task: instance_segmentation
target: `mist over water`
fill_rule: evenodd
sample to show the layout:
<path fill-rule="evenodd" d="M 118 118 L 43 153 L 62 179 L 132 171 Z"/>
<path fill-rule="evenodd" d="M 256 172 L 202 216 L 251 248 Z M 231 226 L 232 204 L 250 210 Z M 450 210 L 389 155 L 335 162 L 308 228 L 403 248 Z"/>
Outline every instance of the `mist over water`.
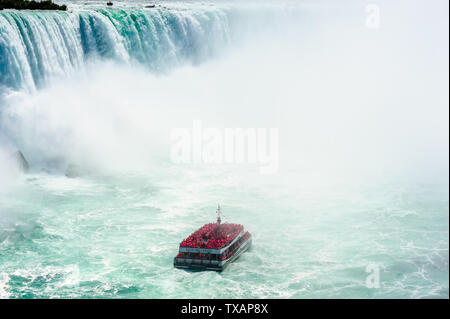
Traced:
<path fill-rule="evenodd" d="M 98 3 L 83 4 L 74 1 L 68 13 L 0 12 L 0 294 L 4 298 L 61 297 L 174 298 L 190 297 L 375 298 L 448 298 L 448 13 L 448 2 L 380 2 L 381 16 L 380 29 L 366 27 L 366 3 L 319 1 L 256 4 L 163 2 L 169 9 L 145 10 L 141 2 L 121 3 L 108 11 Z M 273 175 L 261 175 L 256 164 L 174 164 L 170 159 L 172 129 L 191 128 L 195 120 L 210 128 L 279 128 L 279 170 Z M 213 220 L 216 202 L 222 203 L 227 221 L 244 224 L 254 236 L 254 247 L 223 273 L 188 273 L 171 267 L 180 241 L 201 225 Z M 27 174 L 19 172 L 9 154 L 20 148 L 31 166 Z M 380 288 L 366 287 L 367 266 L 374 265 L 380 269 Z M 64 174 L 69 166 L 75 164 L 81 175 L 70 179 Z"/>

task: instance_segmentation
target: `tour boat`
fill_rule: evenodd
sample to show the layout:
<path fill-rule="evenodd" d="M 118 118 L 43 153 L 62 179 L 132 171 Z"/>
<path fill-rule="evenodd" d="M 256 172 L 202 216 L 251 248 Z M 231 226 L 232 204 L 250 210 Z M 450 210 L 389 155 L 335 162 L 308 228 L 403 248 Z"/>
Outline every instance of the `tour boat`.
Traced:
<path fill-rule="evenodd" d="M 250 248 L 252 241 L 251 235 L 242 225 L 230 223 L 221 223 L 221 211 L 219 206 L 217 210 L 217 222 L 206 224 L 193 233 L 180 243 L 178 255 L 174 258 L 174 267 L 185 269 L 222 271 L 229 264 L 238 258 L 239 256 Z"/>

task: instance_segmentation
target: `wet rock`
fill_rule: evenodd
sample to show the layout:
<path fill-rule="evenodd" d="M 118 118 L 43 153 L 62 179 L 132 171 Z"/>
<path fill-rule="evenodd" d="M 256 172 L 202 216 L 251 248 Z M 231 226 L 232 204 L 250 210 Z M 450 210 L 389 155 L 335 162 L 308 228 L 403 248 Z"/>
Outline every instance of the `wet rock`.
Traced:
<path fill-rule="evenodd" d="M 73 178 L 81 176 L 82 174 L 80 167 L 74 164 L 69 164 L 66 170 L 65 175 L 66 177 Z"/>
<path fill-rule="evenodd" d="M 23 172 L 27 172 L 29 169 L 29 165 L 26 159 L 23 154 L 20 150 L 18 150 L 11 155 L 11 158 Z"/>

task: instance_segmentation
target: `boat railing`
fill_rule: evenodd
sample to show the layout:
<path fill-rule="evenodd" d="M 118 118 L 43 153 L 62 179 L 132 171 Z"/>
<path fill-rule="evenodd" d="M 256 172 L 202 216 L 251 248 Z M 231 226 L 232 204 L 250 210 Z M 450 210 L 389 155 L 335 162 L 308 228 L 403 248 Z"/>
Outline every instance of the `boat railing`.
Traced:
<path fill-rule="evenodd" d="M 223 260 L 205 259 L 194 258 L 178 257 L 175 258 L 175 262 L 179 264 L 189 264 L 208 265 L 221 266 L 226 263 L 227 263 L 229 259 L 234 257 L 234 254 L 239 252 L 241 250 L 245 249 L 245 248 L 251 241 L 251 237 L 250 237 L 240 246 L 235 247 L 229 257 Z"/>
<path fill-rule="evenodd" d="M 222 262 L 218 260 L 200 259 L 186 258 L 182 258 L 178 257 L 177 259 L 176 257 L 176 262 L 180 264 L 194 264 L 213 265 L 220 265 L 218 264 Z"/>
<path fill-rule="evenodd" d="M 234 254 L 237 253 L 242 250 L 246 248 L 246 246 L 250 243 L 252 239 L 250 238 L 249 238 L 240 246 L 235 248 L 235 249 L 231 255 L 227 258 L 224 260 L 218 262 L 218 265 L 221 266 L 226 263 L 227 263 L 230 258 L 234 258 Z"/>
<path fill-rule="evenodd" d="M 203 248 L 199 248 L 181 247 L 180 245 L 179 252 L 194 253 L 216 254 L 221 254 L 224 252 L 245 234 L 245 230 L 242 230 L 228 245 L 220 249 Z"/>

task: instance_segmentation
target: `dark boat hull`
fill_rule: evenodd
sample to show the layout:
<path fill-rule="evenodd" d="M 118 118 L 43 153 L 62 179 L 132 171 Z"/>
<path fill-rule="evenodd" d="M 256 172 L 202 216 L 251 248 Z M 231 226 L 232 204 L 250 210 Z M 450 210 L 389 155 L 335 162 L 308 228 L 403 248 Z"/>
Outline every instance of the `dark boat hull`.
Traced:
<path fill-rule="evenodd" d="M 218 262 L 217 265 L 212 263 L 212 261 L 203 260 L 199 259 L 194 259 L 188 260 L 184 259 L 174 258 L 174 267 L 181 269 L 200 270 L 208 270 L 221 272 L 231 263 L 237 259 L 238 259 L 241 254 L 250 249 L 252 242 L 251 236 L 234 254 L 227 259 L 223 261 Z"/>

